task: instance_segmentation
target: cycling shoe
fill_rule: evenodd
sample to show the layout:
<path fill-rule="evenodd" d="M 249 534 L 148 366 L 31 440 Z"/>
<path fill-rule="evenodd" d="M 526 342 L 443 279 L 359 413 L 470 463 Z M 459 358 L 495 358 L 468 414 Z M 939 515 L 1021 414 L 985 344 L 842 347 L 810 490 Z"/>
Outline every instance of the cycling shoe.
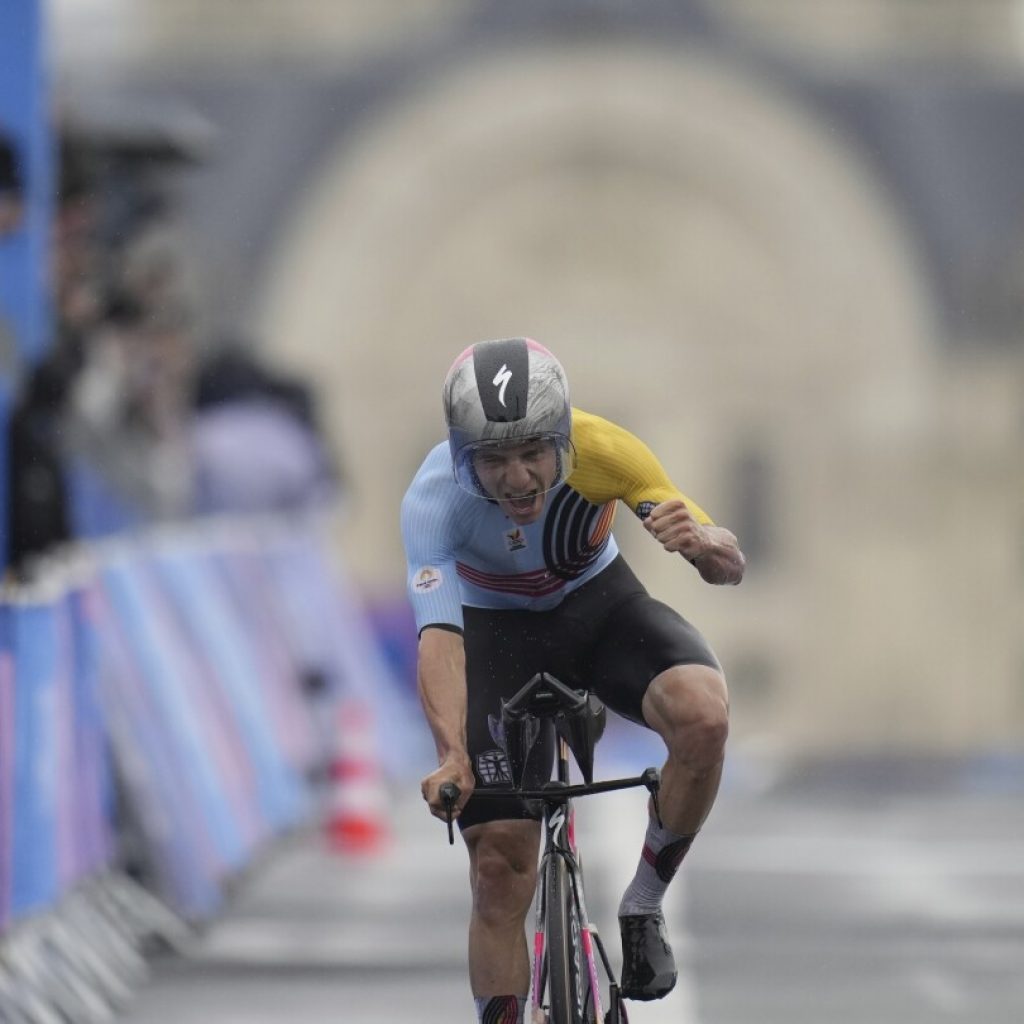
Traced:
<path fill-rule="evenodd" d="M 647 914 L 626 915 L 619 918 L 623 956 L 623 966 L 620 990 L 623 998 L 632 1000 L 649 1001 L 662 998 L 671 991 L 677 981 L 677 973 L 672 950 L 668 940 L 663 913 L 659 911 Z"/>

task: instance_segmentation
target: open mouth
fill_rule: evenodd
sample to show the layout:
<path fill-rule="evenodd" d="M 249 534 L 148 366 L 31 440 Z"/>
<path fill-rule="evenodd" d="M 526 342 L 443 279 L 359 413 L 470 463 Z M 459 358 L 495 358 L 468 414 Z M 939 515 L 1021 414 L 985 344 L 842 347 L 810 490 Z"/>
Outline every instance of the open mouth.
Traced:
<path fill-rule="evenodd" d="M 536 490 L 527 495 L 517 496 L 507 496 L 505 500 L 512 511 L 518 513 L 527 513 L 532 511 L 535 505 L 537 494 Z"/>

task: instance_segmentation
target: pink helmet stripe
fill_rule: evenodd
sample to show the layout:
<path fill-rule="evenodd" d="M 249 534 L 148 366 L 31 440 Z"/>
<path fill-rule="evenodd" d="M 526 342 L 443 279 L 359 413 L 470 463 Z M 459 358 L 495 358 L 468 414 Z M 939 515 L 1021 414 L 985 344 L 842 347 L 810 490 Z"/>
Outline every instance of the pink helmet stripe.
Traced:
<path fill-rule="evenodd" d="M 460 365 L 472 356 L 474 345 L 470 345 L 458 355 L 451 365 L 446 376 L 446 377 L 450 375 L 454 369 Z"/>

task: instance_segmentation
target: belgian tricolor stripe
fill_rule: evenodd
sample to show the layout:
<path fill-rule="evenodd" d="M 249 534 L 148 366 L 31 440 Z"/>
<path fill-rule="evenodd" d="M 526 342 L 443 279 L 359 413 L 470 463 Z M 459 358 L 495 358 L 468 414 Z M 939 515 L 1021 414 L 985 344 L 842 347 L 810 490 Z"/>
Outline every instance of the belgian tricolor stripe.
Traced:
<path fill-rule="evenodd" d="M 546 569 L 542 569 L 520 574 L 498 574 L 483 572 L 459 561 L 456 567 L 459 576 L 471 584 L 484 589 L 535 597 L 543 596 L 555 592 L 564 586 L 565 580 Z"/>
<path fill-rule="evenodd" d="M 595 506 L 568 485 L 563 485 L 554 496 L 546 517 L 543 538 L 544 561 L 552 573 L 566 580 L 578 578 L 598 558 L 608 539 L 615 509 L 614 501 Z"/>

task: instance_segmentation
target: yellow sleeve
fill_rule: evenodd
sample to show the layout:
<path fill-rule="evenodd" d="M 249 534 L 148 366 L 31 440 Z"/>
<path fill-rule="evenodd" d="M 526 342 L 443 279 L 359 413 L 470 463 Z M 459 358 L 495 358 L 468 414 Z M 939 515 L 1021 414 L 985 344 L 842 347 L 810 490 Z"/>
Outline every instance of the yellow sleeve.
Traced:
<path fill-rule="evenodd" d="M 675 498 L 682 499 L 698 522 L 709 526 L 714 523 L 704 510 L 675 486 L 654 454 L 641 440 L 627 430 L 599 417 L 574 408 L 572 412 L 572 439 L 577 455 L 577 467 L 566 482 L 591 503 L 602 504 L 620 498 L 639 518 L 645 518 L 656 504 Z"/>

